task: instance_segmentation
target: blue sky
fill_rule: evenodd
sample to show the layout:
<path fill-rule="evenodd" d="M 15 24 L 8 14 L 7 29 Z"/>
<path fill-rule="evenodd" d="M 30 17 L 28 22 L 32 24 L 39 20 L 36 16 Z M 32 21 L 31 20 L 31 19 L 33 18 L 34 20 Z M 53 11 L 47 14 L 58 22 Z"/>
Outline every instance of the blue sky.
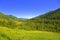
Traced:
<path fill-rule="evenodd" d="M 49 11 L 54 10 L 58 8 L 60 8 L 60 0 L 0 0 L 0 12 L 3 12 L 5 14 L 13 15 L 20 18 L 30 18 L 35 17 L 39 15 L 43 14 Z"/>

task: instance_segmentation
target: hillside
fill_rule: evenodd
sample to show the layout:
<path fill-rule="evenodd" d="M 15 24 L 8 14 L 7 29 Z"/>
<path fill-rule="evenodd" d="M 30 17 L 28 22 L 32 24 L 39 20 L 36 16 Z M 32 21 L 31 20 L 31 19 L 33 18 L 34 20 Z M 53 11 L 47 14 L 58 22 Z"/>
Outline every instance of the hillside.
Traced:
<path fill-rule="evenodd" d="M 16 28 L 21 27 L 20 26 L 23 21 L 21 19 L 11 15 L 6 15 L 0 12 L 0 26 L 5 26 L 11 28 Z M 17 26 L 18 26 L 19 27 L 17 27 Z"/>
<path fill-rule="evenodd" d="M 54 10 L 46 13 L 37 17 L 33 18 L 29 20 L 28 20 L 27 24 L 29 27 L 28 26 L 29 30 L 31 27 L 32 30 L 36 30 L 49 31 L 56 32 L 60 32 L 60 8 L 55 10 Z"/>
<path fill-rule="evenodd" d="M 60 8 L 57 9 L 46 13 L 46 14 L 38 16 L 37 18 L 41 18 L 50 19 L 55 19 L 53 20 L 58 19 L 60 19 Z"/>

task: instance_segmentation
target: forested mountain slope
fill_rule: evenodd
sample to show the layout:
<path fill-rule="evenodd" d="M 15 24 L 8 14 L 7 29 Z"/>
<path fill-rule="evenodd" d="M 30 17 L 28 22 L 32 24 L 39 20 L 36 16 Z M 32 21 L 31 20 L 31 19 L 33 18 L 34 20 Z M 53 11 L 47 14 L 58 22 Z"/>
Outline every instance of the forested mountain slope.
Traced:
<path fill-rule="evenodd" d="M 29 27 L 33 30 L 38 30 L 47 31 L 60 32 L 60 7 L 59 9 L 51 11 L 37 17 L 33 18 L 29 20 L 28 21 L 27 23 Z"/>
<path fill-rule="evenodd" d="M 16 17 L 11 15 L 6 15 L 1 12 L 0 13 L 0 26 L 12 28 L 17 28 L 17 26 L 20 27 L 20 25 L 23 21 Z"/>
<path fill-rule="evenodd" d="M 60 8 L 57 9 L 49 12 L 48 12 L 45 14 L 37 17 L 37 18 L 41 18 L 52 19 L 60 19 Z"/>

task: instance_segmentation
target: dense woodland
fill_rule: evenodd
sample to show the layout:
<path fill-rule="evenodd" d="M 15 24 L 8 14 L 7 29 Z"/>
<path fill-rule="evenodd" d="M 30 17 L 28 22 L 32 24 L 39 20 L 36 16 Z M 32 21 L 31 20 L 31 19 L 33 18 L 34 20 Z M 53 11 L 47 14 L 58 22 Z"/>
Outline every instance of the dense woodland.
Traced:
<path fill-rule="evenodd" d="M 56 32 L 60 32 L 60 8 L 57 9 L 49 12 L 48 12 L 42 15 L 40 15 L 36 17 L 31 19 L 23 20 L 14 16 L 10 15 L 6 15 L 1 12 L 0 13 L 0 27 L 6 27 L 14 29 L 14 28 L 18 29 L 31 30 L 37 30 L 41 31 L 39 30 L 43 31 L 47 31 Z"/>

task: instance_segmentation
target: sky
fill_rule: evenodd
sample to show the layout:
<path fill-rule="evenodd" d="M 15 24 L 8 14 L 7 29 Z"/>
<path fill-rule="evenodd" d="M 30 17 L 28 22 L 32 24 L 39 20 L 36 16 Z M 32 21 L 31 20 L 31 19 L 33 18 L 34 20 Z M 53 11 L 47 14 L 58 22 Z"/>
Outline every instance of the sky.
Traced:
<path fill-rule="evenodd" d="M 52 10 L 54 10 L 60 8 L 60 0 L 0 0 L 0 12 L 2 12 L 2 13 L 15 16 L 19 18 L 32 18 L 43 14 Z"/>

